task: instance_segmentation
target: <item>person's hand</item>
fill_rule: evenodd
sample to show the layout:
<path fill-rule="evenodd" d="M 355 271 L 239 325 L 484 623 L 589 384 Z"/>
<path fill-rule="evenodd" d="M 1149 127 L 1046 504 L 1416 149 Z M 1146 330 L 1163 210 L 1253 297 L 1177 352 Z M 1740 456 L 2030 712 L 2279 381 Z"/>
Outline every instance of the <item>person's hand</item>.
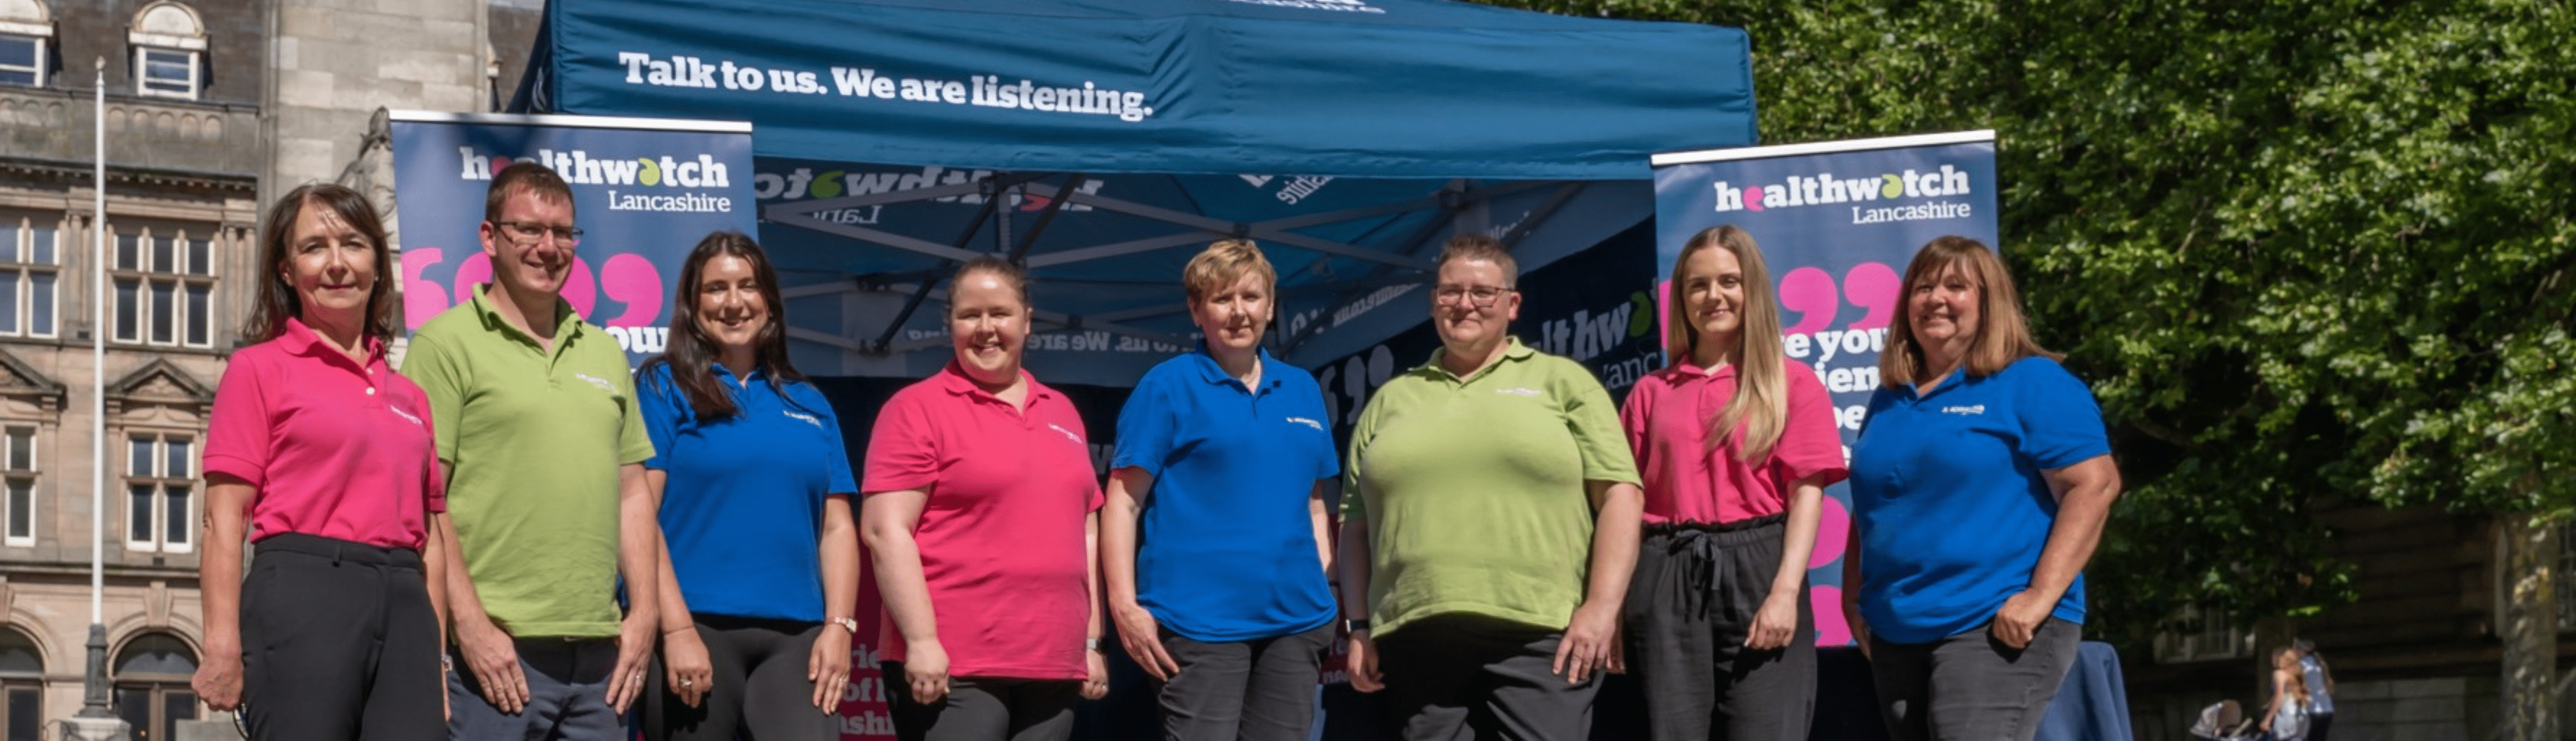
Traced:
<path fill-rule="evenodd" d="M 1792 590 L 1774 590 L 1758 608 L 1744 644 L 1745 649 L 1764 651 L 1786 647 L 1795 638 L 1798 622 L 1798 591 Z"/>
<path fill-rule="evenodd" d="M 659 619 L 644 609 L 629 613 L 621 622 L 620 633 L 616 641 L 617 657 L 607 688 L 607 699 L 613 711 L 622 716 L 645 686 L 649 664 L 659 626 Z"/>
<path fill-rule="evenodd" d="M 826 624 L 820 630 L 809 653 L 808 679 L 814 686 L 813 705 L 825 715 L 837 714 L 844 690 L 849 682 L 852 658 L 851 643 L 853 636 L 849 630 L 837 624 Z"/>
<path fill-rule="evenodd" d="M 1105 697 L 1108 691 L 1109 674 L 1105 655 L 1102 650 L 1095 648 L 1086 648 L 1085 653 L 1087 675 L 1080 689 L 1080 696 L 1086 700 L 1096 700 Z"/>
<path fill-rule="evenodd" d="M 1346 661 L 1346 670 L 1351 688 L 1362 693 L 1372 693 L 1384 688 L 1384 684 L 1373 639 L 1369 628 L 1359 628 L 1352 632 L 1348 641 Z"/>
<path fill-rule="evenodd" d="M 227 649 L 210 646 L 191 682 L 192 689 L 214 711 L 232 711 L 239 708 L 243 683 L 243 668 L 240 648 Z"/>
<path fill-rule="evenodd" d="M 937 702 L 948 694 L 950 687 L 948 672 L 949 660 L 939 641 L 931 640 L 908 644 L 903 664 L 905 679 L 915 701 L 923 705 L 929 705 Z"/>
<path fill-rule="evenodd" d="M 1612 649 L 1618 621 L 1614 610 L 1598 604 L 1587 603 L 1577 608 L 1566 629 L 1552 663 L 1552 672 L 1566 678 L 1569 684 L 1581 684 L 1605 666 Z"/>
<path fill-rule="evenodd" d="M 670 691 L 689 707 L 698 707 L 712 690 L 712 670 L 710 654 L 696 628 L 692 626 L 667 632 L 662 638 L 662 653 L 666 683 Z"/>
<path fill-rule="evenodd" d="M 1627 666 L 1625 662 L 1624 626 L 1614 631 L 1610 653 L 1604 670 L 1612 674 L 1627 674 Z"/>
<path fill-rule="evenodd" d="M 1871 658 L 1871 650 L 1872 637 L 1867 621 L 1855 600 L 1847 598 L 1843 603 L 1842 607 L 1847 626 L 1857 646 L 1866 660 Z"/>
<path fill-rule="evenodd" d="M 456 622 L 456 641 L 465 660 L 466 668 L 475 678 L 486 701 L 502 713 L 515 715 L 523 711 L 529 699 L 529 691 L 513 640 L 508 632 L 488 619 L 458 618 Z"/>
<path fill-rule="evenodd" d="M 2054 600 L 2044 600 L 2033 592 L 2026 590 L 2015 594 L 2004 603 L 1992 621 L 1990 630 L 1994 637 L 2009 647 L 2018 650 L 2027 648 L 2034 638 L 2036 630 L 2050 615 Z"/>
<path fill-rule="evenodd" d="M 1133 602 L 1112 606 L 1110 613 L 1121 643 L 1127 653 L 1151 676 L 1159 682 L 1168 682 L 1178 675 L 1179 669 L 1176 662 L 1161 643 L 1158 623 L 1150 612 Z"/>

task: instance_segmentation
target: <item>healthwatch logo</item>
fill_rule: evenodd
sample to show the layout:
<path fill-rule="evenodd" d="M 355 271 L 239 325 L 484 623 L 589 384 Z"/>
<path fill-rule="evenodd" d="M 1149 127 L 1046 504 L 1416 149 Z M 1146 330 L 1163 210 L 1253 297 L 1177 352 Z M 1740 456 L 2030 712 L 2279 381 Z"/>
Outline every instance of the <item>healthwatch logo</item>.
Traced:
<path fill-rule="evenodd" d="M 1909 168 L 1901 172 L 1842 179 L 1831 173 L 1818 173 L 1812 176 L 1788 176 L 1784 183 L 1747 185 L 1740 188 L 1727 181 L 1715 182 L 1715 212 L 1747 211 L 1759 212 L 1775 208 L 1838 204 L 1869 201 L 1966 195 L 1972 191 L 1968 173 L 1945 164 L 1937 171 L 1923 173 Z"/>
<path fill-rule="evenodd" d="M 534 158 L 574 185 L 649 186 L 684 188 L 730 188 L 728 167 L 708 154 L 702 153 L 689 160 L 672 156 L 628 158 L 593 158 L 584 150 L 557 151 L 549 149 L 538 149 Z M 486 181 L 515 161 L 508 156 L 483 154 L 471 146 L 460 146 L 460 179 Z"/>

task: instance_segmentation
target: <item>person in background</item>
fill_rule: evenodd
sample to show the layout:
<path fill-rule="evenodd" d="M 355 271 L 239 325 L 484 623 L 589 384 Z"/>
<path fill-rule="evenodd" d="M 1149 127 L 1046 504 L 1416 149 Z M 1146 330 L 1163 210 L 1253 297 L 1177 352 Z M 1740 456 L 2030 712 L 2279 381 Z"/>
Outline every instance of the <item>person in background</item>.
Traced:
<path fill-rule="evenodd" d="M 1642 495 L 1614 403 L 1589 371 L 1567 358 L 1537 353 L 1506 333 L 1521 304 L 1516 263 L 1499 242 L 1480 234 L 1451 239 L 1437 262 L 1431 315 L 1443 345 L 1427 362 L 1391 380 L 1368 401 L 1353 432 L 1345 472 L 1340 563 L 1353 689 L 1387 692 L 1386 707 L 1406 740 L 1506 737 L 1528 741 L 1574 741 L 1587 736 L 1600 671 L 1618 669 L 1615 634 L 1638 548 Z"/>
<path fill-rule="evenodd" d="M 2307 741 L 2329 741 L 2329 734 L 2335 715 L 2333 696 L 2335 685 L 2330 669 L 2311 641 L 2302 638 L 2294 641 L 2291 647 L 2298 652 L 2301 675 L 2310 701 Z"/>
<path fill-rule="evenodd" d="M 2081 571 L 2097 546 L 2120 483 L 2098 406 L 2088 388 L 2031 339 L 2010 274 L 1992 250 L 1971 239 L 1947 235 L 1925 245 L 1910 263 L 1880 365 L 1883 386 L 1875 392 L 1852 455 L 1850 484 L 1858 550 L 1846 556 L 1844 610 L 1869 657 L 1883 715 L 1896 741 L 2029 741 L 2076 655 L 2086 605 Z"/>
<path fill-rule="evenodd" d="M 1147 371 L 1120 414 L 1102 528 L 1103 567 L 1112 617 L 1124 647 L 1159 683 L 1164 737 L 1173 741 L 1303 741 L 1309 735 L 1322 656 L 1330 644 L 1337 609 L 1326 574 L 1331 565 L 1322 484 L 1340 472 L 1321 389 L 1307 372 L 1271 357 L 1260 345 L 1275 312 L 1275 270 L 1249 239 L 1214 242 L 1182 271 L 1188 307 L 1204 338 L 1200 351 L 1176 356 Z"/>
<path fill-rule="evenodd" d="M 2301 652 L 2293 647 L 2280 647 L 2273 652 L 2271 658 L 2273 669 L 2270 678 L 2272 695 L 2259 729 L 2274 741 L 2304 741 L 2312 737 L 2311 716 L 2312 702 L 2300 664 Z"/>
<path fill-rule="evenodd" d="M 788 362 L 784 311 L 775 272 L 760 246 L 743 233 L 727 231 L 707 235 L 686 258 L 673 304 L 667 352 L 642 366 L 639 384 L 644 421 L 658 454 L 645 462 L 666 545 L 660 589 L 661 665 L 646 696 L 644 732 L 647 739 L 797 741 L 838 739 L 837 712 L 849 674 L 860 566 L 851 498 L 856 490 L 836 416 L 825 397 Z"/>
<path fill-rule="evenodd" d="M 461 741 L 501 738 L 609 740 L 623 736 L 622 714 L 643 688 L 658 627 L 660 536 L 642 463 L 655 453 L 642 421 L 626 354 L 608 331 L 585 322 L 560 295 L 579 239 L 571 190 L 557 173 L 525 159 L 492 176 L 479 235 L 496 280 L 475 288 L 472 299 L 431 319 L 414 334 L 401 371 L 425 391 L 435 418 L 439 456 L 449 473 L 448 587 L 457 671 L 449 676 L 450 736 Z M 628 608 L 622 616 L 616 593 L 622 578 Z"/>
<path fill-rule="evenodd" d="M 1786 358 L 1772 280 L 1753 237 L 1730 224 L 1701 231 L 1687 243 L 1673 266 L 1666 345 L 1673 350 L 1670 366 L 1642 378 L 1627 398 L 1620 417 L 1643 479 L 1646 533 L 1626 604 L 1626 645 L 1647 704 L 1649 733 L 1655 741 L 1804 740 L 1811 726 L 1817 681 L 1813 618 L 1804 579 L 1820 521 L 1822 488 L 1845 478 L 1846 472 L 1829 396 L 1812 371 Z"/>
<path fill-rule="evenodd" d="M 312 184 L 291 190 L 272 207 L 263 226 L 256 305 L 242 333 L 252 344 L 234 353 L 220 383 L 208 429 L 203 469 L 210 486 L 201 563 L 205 657 L 192 686 L 215 711 L 241 709 L 253 739 L 434 739 L 444 737 L 442 654 L 444 562 L 439 528 L 445 506 L 427 397 L 386 365 L 385 349 L 395 335 L 393 265 L 381 221 L 362 195 L 336 184 Z M 260 555 L 246 582 L 241 574 L 246 522 Z"/>
<path fill-rule="evenodd" d="M 948 325 L 956 359 L 937 373 L 900 391 L 885 403 L 874 423 L 864 468 L 861 534 L 871 552 L 891 635 L 881 636 L 886 678 L 903 682 L 887 691 L 897 735 L 906 741 L 1060 741 L 1070 736 L 1076 700 L 1104 695 L 1107 680 L 1095 575 L 1097 516 L 1103 497 L 1082 422 L 1069 399 L 1021 368 L 1033 312 L 1022 268 L 996 258 L 978 258 L 960 268 L 949 289 Z"/>

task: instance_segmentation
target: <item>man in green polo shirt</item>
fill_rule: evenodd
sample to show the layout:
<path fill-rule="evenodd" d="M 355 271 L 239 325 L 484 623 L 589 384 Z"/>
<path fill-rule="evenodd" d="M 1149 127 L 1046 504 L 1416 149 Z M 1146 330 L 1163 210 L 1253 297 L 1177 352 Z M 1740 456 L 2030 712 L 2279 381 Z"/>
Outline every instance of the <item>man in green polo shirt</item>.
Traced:
<path fill-rule="evenodd" d="M 480 236 L 496 280 L 423 326 L 412 339 L 402 369 L 429 397 L 439 457 L 446 467 L 451 535 L 448 587 L 456 668 L 448 674 L 451 739 L 538 738 L 610 741 L 621 734 L 619 716 L 640 690 L 656 636 L 659 531 L 641 463 L 654 453 L 640 416 L 625 355 L 612 336 L 582 320 L 558 294 L 569 272 L 577 239 L 572 193 L 556 172 L 524 160 L 493 176 Z M 621 619 L 614 593 L 622 574 L 632 610 Z"/>
<path fill-rule="evenodd" d="M 1505 333 L 1520 306 L 1514 261 L 1494 239 L 1471 234 L 1452 240 L 1439 260 L 1432 318 L 1443 345 L 1428 362 L 1390 381 L 1369 400 L 1352 435 L 1343 501 L 1343 604 L 1351 625 L 1351 681 L 1359 691 L 1386 690 L 1388 708 L 1408 740 L 1474 737 L 1577 741 L 1586 737 L 1598 673 L 1616 663 L 1612 640 L 1640 538 L 1642 500 L 1638 475 L 1610 396 L 1586 369 L 1566 358 L 1536 352 Z"/>

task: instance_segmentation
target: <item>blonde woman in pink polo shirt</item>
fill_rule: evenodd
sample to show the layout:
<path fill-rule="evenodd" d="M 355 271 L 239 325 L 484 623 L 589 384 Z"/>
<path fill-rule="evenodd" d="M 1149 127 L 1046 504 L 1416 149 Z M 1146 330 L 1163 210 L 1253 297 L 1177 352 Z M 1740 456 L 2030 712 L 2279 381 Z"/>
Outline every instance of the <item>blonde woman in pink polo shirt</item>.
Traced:
<path fill-rule="evenodd" d="M 1650 738 L 1655 741 L 1804 740 L 1812 719 L 1816 677 L 1812 614 L 1804 579 L 1819 524 L 1822 488 L 1848 476 L 1827 392 L 1810 370 L 1785 359 L 1773 282 L 1752 237 L 1730 224 L 1702 231 L 1687 243 L 1673 270 L 1666 341 L 1672 364 L 1640 380 L 1625 402 L 1621 417 L 1644 482 L 1646 531 L 1625 609 L 1626 643 L 1648 705 Z"/>
<path fill-rule="evenodd" d="M 421 389 L 389 368 L 383 355 L 393 335 L 394 270 L 381 221 L 362 195 L 336 184 L 297 187 L 272 207 L 263 226 L 257 304 L 242 334 L 254 343 L 231 356 L 214 403 L 202 465 L 210 489 L 200 567 L 206 657 L 193 682 L 194 689 L 214 710 L 242 709 L 252 739 L 444 739 L 446 730 L 441 652 L 444 606 L 437 531 L 445 508 L 427 400 Z M 245 536 L 259 553 L 246 581 L 241 573 Z"/>
<path fill-rule="evenodd" d="M 981 257 L 960 268 L 950 288 L 947 321 L 957 358 L 941 371 L 896 393 L 880 410 L 869 441 L 862 484 L 862 538 L 870 550 L 887 619 L 880 639 L 896 735 L 910 741 L 1062 741 L 1070 736 L 1075 703 L 1105 694 L 1107 675 L 1099 643 L 1104 623 L 1095 606 L 1097 513 L 1104 500 L 1080 418 L 1066 396 L 1040 383 L 1020 367 L 1032 317 L 1023 270 L 1010 262 Z"/>

